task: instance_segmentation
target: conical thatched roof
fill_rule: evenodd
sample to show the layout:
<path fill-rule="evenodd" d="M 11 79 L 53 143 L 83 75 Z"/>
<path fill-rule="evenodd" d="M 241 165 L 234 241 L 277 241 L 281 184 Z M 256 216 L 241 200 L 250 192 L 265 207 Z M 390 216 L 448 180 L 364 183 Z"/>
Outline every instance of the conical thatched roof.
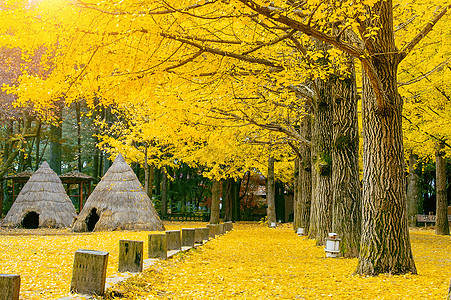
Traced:
<path fill-rule="evenodd" d="M 123 157 L 119 154 L 112 165 L 89 197 L 73 226 L 73 230 L 77 232 L 92 231 L 127 230 L 142 230 L 159 231 L 164 230 L 164 226 L 157 213 L 150 199 L 145 192 L 133 171 L 125 161 Z"/>
<path fill-rule="evenodd" d="M 38 216 L 37 223 L 38 227 L 51 228 L 59 228 L 70 227 L 76 215 L 75 209 L 66 193 L 59 177 L 49 166 L 47 162 L 43 162 L 40 167 L 30 178 L 24 186 L 3 221 L 1 225 L 7 227 L 27 227 L 26 223 L 30 215 Z M 35 226 L 29 227 L 34 228 Z"/>

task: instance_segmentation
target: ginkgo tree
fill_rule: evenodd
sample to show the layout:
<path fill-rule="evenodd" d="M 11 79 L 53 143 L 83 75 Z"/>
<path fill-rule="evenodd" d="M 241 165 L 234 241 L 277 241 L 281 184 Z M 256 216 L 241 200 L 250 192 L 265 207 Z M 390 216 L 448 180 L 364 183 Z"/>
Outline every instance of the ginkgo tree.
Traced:
<path fill-rule="evenodd" d="M 43 101 L 42 106 L 63 95 L 69 103 L 82 96 L 89 100 L 100 95 L 103 103 L 116 105 L 143 99 L 148 94 L 168 107 L 170 112 L 181 113 L 175 109 L 184 105 L 190 114 L 190 123 L 193 116 L 203 117 L 212 112 L 223 112 L 209 119 L 217 119 L 217 125 L 225 125 L 222 116 L 229 114 L 238 103 L 240 112 L 246 114 L 261 100 L 261 90 L 268 87 L 268 82 L 286 88 L 303 84 L 307 78 L 330 79 L 330 69 L 305 67 L 305 55 L 320 62 L 324 56 L 317 52 L 296 51 L 296 40 L 312 37 L 339 50 L 360 61 L 365 72 L 362 89 L 363 109 L 363 221 L 358 274 L 367 274 L 416 272 L 411 251 L 406 219 L 402 130 L 402 102 L 397 85 L 398 66 L 444 16 L 449 8 L 448 3 L 433 3 L 438 12 L 425 13 L 414 21 L 423 25 L 411 31 L 414 36 L 402 36 L 395 43 L 394 11 L 401 8 L 419 12 L 422 7 L 396 5 L 395 10 L 392 1 L 351 1 L 347 2 L 295 1 L 278 1 L 267 3 L 262 1 L 240 0 L 227 2 L 213 1 L 193 2 L 180 0 L 173 3 L 155 1 L 147 3 L 128 1 L 113 3 L 86 3 L 78 0 L 70 5 L 48 7 L 49 14 L 34 14 L 32 34 L 37 36 L 33 43 L 21 45 L 26 49 L 34 50 L 41 43 L 46 44 L 50 53 L 62 53 L 51 57 L 55 68 L 45 84 L 47 95 L 53 100 Z M 34 86 L 39 86 L 42 82 L 25 76 L 18 86 L 19 101 L 29 101 Z M 267 129 L 281 132 L 288 131 L 273 121 L 279 111 L 267 106 L 260 120 L 270 121 L 251 125 L 265 125 Z M 16 15 L 24 17 L 31 12 L 24 6 Z M 341 53 L 331 51 L 329 60 L 339 60 Z M 230 78 L 244 77 L 246 81 L 230 84 Z M 17 25 L 17 32 L 10 39 L 26 30 Z M 296 136 L 297 140 L 308 144 L 303 136 Z M 278 42 L 290 39 L 291 45 Z M 239 122 L 254 120 L 240 117 Z M 245 108 L 239 98 L 246 98 Z M 339 64 L 345 71 L 349 68 L 344 64 Z M 8 19 L 17 16 L 6 13 Z M 403 24 L 409 20 L 404 19 L 397 24 Z"/>

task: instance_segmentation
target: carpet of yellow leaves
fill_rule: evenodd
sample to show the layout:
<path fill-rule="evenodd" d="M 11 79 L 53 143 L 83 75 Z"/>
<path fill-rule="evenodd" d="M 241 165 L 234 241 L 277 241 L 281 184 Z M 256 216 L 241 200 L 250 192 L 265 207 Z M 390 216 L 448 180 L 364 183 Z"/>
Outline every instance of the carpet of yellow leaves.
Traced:
<path fill-rule="evenodd" d="M 363 277 L 351 275 L 357 264 L 357 259 L 326 259 L 323 248 L 315 246 L 315 242 L 298 236 L 287 226 L 271 229 L 256 225 L 238 224 L 233 231 L 210 242 L 202 247 L 173 260 L 161 264 L 128 281 L 117 289 L 123 292 L 122 297 L 128 299 L 355 299 L 445 299 L 451 274 L 451 236 L 436 236 L 432 231 L 416 230 L 411 232 L 412 244 L 419 275 Z"/>
<path fill-rule="evenodd" d="M 326 259 L 322 247 L 317 247 L 313 241 L 297 236 L 287 224 L 272 230 L 257 224 L 235 224 L 234 230 L 213 240 L 201 247 L 179 255 L 168 261 L 161 262 L 143 273 L 130 279 L 119 288 L 126 299 L 327 299 L 445 299 L 451 274 L 451 236 L 437 236 L 430 230 L 411 230 L 412 246 L 419 275 L 363 277 L 351 275 L 357 263 L 357 259 Z M 0 235 L 0 273 L 20 273 L 22 278 L 21 299 L 53 299 L 67 295 L 70 284 L 74 252 L 79 248 L 109 251 L 108 277 L 117 272 L 118 244 L 120 239 L 144 240 L 145 253 L 148 232 L 135 232 L 123 231 L 81 234 L 60 231 L 52 235 Z M 204 227 L 205 223 L 174 223 L 165 223 L 167 229 L 179 229 L 185 227 Z"/>
<path fill-rule="evenodd" d="M 71 281 L 74 254 L 77 249 L 89 249 L 109 252 L 107 277 L 117 273 L 118 263 L 118 247 L 120 239 L 139 240 L 144 241 L 144 248 L 145 258 L 147 258 L 147 239 L 149 231 L 136 232 L 130 231 L 122 231 L 87 233 L 75 233 L 65 230 L 39 229 L 35 230 L 14 230 L 0 231 L 0 273 L 13 274 L 21 274 L 21 299 L 55 299 L 68 295 Z M 167 230 L 174 230 L 193 227 L 205 227 L 205 223 L 184 223 L 168 222 L 164 224 Z"/>

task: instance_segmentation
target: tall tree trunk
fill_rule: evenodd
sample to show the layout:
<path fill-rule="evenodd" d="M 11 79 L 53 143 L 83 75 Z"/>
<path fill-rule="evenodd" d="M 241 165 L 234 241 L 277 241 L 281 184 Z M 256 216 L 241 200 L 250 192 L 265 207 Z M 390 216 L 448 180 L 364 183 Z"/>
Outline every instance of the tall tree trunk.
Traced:
<path fill-rule="evenodd" d="M 232 187 L 235 181 L 232 177 L 227 179 L 223 181 L 222 193 L 222 197 L 224 205 L 224 222 L 231 221 L 232 221 L 232 210 L 233 206 L 232 199 L 233 198 L 232 193 Z"/>
<path fill-rule="evenodd" d="M 444 146 L 442 143 L 438 143 L 435 155 L 436 161 L 436 216 L 435 233 L 438 235 L 450 235 L 449 229 L 448 216 L 447 208 L 448 204 L 446 186 L 446 162 L 444 158 L 444 154 L 445 154 L 443 150 Z"/>
<path fill-rule="evenodd" d="M 39 168 L 40 162 L 40 153 L 41 135 L 42 124 L 39 120 L 38 122 L 36 135 L 36 139 L 35 156 L 35 165 L 34 169 L 35 171 Z"/>
<path fill-rule="evenodd" d="M 24 155 L 26 151 L 26 148 L 27 146 L 25 142 L 19 151 L 19 157 L 18 168 L 18 172 L 21 172 L 25 170 L 24 163 Z M 26 120 L 22 120 L 23 123 Z M 25 125 L 25 123 L 23 127 L 27 126 Z M 19 124 L 21 123 L 20 121 Z M 26 138 L 25 139 L 26 141 Z"/>
<path fill-rule="evenodd" d="M 162 168 L 164 167 L 155 169 L 154 174 L 154 178 L 155 184 L 154 182 L 155 188 L 155 194 L 156 196 L 160 196 L 161 194 L 161 184 L 162 178 L 161 173 L 165 170 Z"/>
<path fill-rule="evenodd" d="M 298 213 L 299 193 L 298 184 L 299 186 L 299 158 L 294 159 L 294 169 L 293 190 L 293 230 L 297 231 L 297 228 L 300 228 L 299 223 L 300 219 Z"/>
<path fill-rule="evenodd" d="M 299 172 L 298 195 L 299 199 L 298 202 L 299 228 L 304 228 L 304 232 L 307 233 L 309 232 L 310 220 L 311 209 L 312 193 L 312 179 L 311 156 L 311 149 L 305 145 L 301 143 L 300 148 L 301 159 L 299 163 Z M 300 133 L 305 139 L 310 140 L 311 138 L 311 116 L 308 114 L 303 117 L 301 124 L 301 128 Z"/>
<path fill-rule="evenodd" d="M 332 120 L 332 89 L 333 83 L 329 80 L 325 81 L 319 80 L 315 80 L 319 93 L 313 107 L 314 113 L 312 129 L 311 159 L 312 169 L 312 191 L 311 210 L 309 232 L 309 238 L 315 239 L 318 245 L 323 245 L 326 237 L 332 228 L 332 205 L 333 201 L 332 194 Z"/>
<path fill-rule="evenodd" d="M 408 218 L 409 226 L 414 227 L 416 226 L 416 220 L 417 214 L 422 213 L 423 209 L 423 203 L 421 187 L 420 183 L 421 173 L 421 165 L 418 164 L 418 155 L 410 153 L 409 158 L 409 171 L 407 187 L 407 200 Z"/>
<path fill-rule="evenodd" d="M 361 233 L 361 190 L 359 178 L 359 136 L 358 127 L 357 98 L 356 77 L 353 59 L 348 56 L 348 70 L 350 73 L 350 77 L 344 80 L 338 79 L 334 84 L 333 89 L 333 136 L 332 159 L 332 184 L 333 212 L 332 231 L 338 233 L 341 239 L 340 248 L 340 253 L 345 257 L 358 257 L 360 245 Z"/>
<path fill-rule="evenodd" d="M 81 147 L 82 149 L 81 142 L 81 105 L 80 100 L 75 103 L 76 118 L 77 138 L 77 170 L 82 173 L 82 166 Z"/>
<path fill-rule="evenodd" d="M 232 219 L 233 221 L 237 221 L 241 220 L 241 200 L 246 194 L 246 190 L 242 196 L 240 196 L 241 181 L 242 182 L 241 178 L 240 178 L 235 181 L 233 181 L 231 194 L 232 196 Z M 249 176 L 248 179 L 249 181 Z"/>
<path fill-rule="evenodd" d="M 285 191 L 284 186 L 278 179 L 275 183 L 275 190 L 276 210 L 276 218 L 278 221 L 285 222 Z"/>
<path fill-rule="evenodd" d="M 49 165 L 51 169 L 59 175 L 60 175 L 62 170 L 61 167 L 62 151 L 61 147 L 62 135 L 62 119 L 63 105 L 59 105 L 57 113 L 57 123 L 51 126 L 50 131 L 51 137 L 50 150 Z"/>
<path fill-rule="evenodd" d="M 147 194 L 150 199 L 152 199 L 153 195 L 153 187 L 154 177 L 155 169 L 153 165 L 152 164 L 148 166 L 148 180 L 147 178 L 148 186 L 148 192 Z"/>
<path fill-rule="evenodd" d="M 380 29 L 372 42 L 374 53 L 382 53 L 367 58 L 369 62 L 364 61 L 365 74 L 362 84 L 363 140 L 363 202 L 362 235 L 359 262 L 355 273 L 365 275 L 376 275 L 382 273 L 398 274 L 417 273 L 411 249 L 410 238 L 407 223 L 407 211 L 406 184 L 403 151 L 402 122 L 402 108 L 403 102 L 397 88 L 397 71 L 399 60 L 394 42 L 392 0 L 375 2 L 372 10 L 377 12 L 383 25 Z M 365 73 L 371 72 L 371 80 Z"/>
<path fill-rule="evenodd" d="M 274 158 L 270 156 L 268 160 L 268 164 L 267 185 L 266 189 L 267 205 L 267 216 L 268 226 L 272 226 L 273 223 L 276 224 L 276 219 L 275 198 L 275 188 L 274 167 Z"/>
<path fill-rule="evenodd" d="M 148 196 L 149 194 L 149 174 L 148 161 L 147 144 L 145 144 L 144 153 L 144 174 L 145 180 L 144 178 L 145 186 L 145 191 Z"/>
<path fill-rule="evenodd" d="M 168 171 L 166 167 L 162 167 L 161 170 L 161 178 L 162 176 L 161 183 L 161 214 L 163 218 L 167 215 L 168 211 L 168 175 L 167 173 Z M 171 212 L 172 214 L 172 209 Z"/>
<path fill-rule="evenodd" d="M 221 181 L 217 180 L 213 180 L 212 183 L 212 198 L 211 209 L 210 220 L 210 224 L 219 224 L 220 220 L 220 206 L 221 186 Z"/>

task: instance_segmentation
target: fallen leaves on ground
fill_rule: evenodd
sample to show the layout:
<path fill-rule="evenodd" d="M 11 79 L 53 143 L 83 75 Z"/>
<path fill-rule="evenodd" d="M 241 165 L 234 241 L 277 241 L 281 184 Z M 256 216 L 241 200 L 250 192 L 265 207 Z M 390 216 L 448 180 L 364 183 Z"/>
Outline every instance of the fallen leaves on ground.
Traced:
<path fill-rule="evenodd" d="M 144 241 L 144 258 L 147 258 L 147 242 L 149 231 L 136 232 L 132 231 L 121 231 L 86 233 L 74 233 L 67 230 L 40 229 L 32 230 L 10 230 L 2 229 L 0 237 L 0 273 L 9 274 L 21 274 L 21 284 L 20 295 L 21 299 L 55 299 L 68 295 L 71 281 L 74 254 L 77 249 L 85 249 L 109 252 L 108 262 L 107 277 L 117 273 L 119 240 L 123 239 Z M 173 222 L 165 222 L 166 230 L 178 230 L 182 228 L 199 227 L 205 227 L 206 223 L 192 222 L 181 223 Z"/>
<path fill-rule="evenodd" d="M 209 242 L 201 247 L 179 255 L 167 261 L 163 261 L 141 274 L 133 277 L 115 289 L 116 298 L 133 299 L 405 299 L 444 299 L 451 275 L 451 236 L 437 236 L 430 230 L 411 230 L 411 239 L 415 260 L 419 275 L 363 277 L 351 275 L 357 264 L 357 259 L 326 259 L 323 248 L 315 246 L 314 241 L 296 235 L 288 224 L 272 230 L 259 224 L 237 223 L 234 230 Z M 56 299 L 68 294 L 72 274 L 73 256 L 77 249 L 101 250 L 109 252 L 108 277 L 117 272 L 119 239 L 143 240 L 146 258 L 148 232 L 121 231 L 77 234 L 66 231 L 38 230 L 0 235 L 0 273 L 17 273 L 21 275 L 21 299 Z M 164 224 L 168 230 L 192 227 L 204 227 L 205 223 L 186 222 L 182 223 L 171 222 Z M 110 290 L 107 298 L 115 298 Z"/>
<path fill-rule="evenodd" d="M 399 276 L 383 275 L 372 277 L 351 276 L 356 267 L 358 259 L 335 259 L 325 258 L 323 247 L 316 247 L 314 241 L 296 235 L 288 226 L 272 229 L 257 225 L 237 224 L 234 230 L 181 257 L 165 262 L 122 284 L 120 288 L 123 292 L 122 298 L 129 299 L 445 299 L 451 274 L 451 236 L 437 236 L 431 231 L 411 231 L 412 246 L 419 275 L 403 275 Z"/>

